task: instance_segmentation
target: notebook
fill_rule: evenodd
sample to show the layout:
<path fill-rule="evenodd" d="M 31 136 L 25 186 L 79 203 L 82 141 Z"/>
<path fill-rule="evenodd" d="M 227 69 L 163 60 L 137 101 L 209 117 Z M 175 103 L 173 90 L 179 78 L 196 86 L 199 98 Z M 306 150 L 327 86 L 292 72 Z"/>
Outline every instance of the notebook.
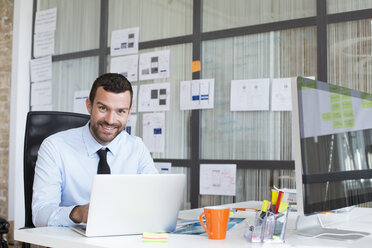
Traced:
<path fill-rule="evenodd" d="M 186 183 L 186 176 L 183 174 L 140 174 L 138 175 L 96 175 L 94 179 L 91 193 L 88 217 L 86 225 L 77 225 L 72 227 L 72 229 L 88 237 L 107 236 L 137 234 L 141 234 L 144 232 L 171 232 L 175 230 L 177 222 L 178 212 L 183 201 L 183 197 Z"/>

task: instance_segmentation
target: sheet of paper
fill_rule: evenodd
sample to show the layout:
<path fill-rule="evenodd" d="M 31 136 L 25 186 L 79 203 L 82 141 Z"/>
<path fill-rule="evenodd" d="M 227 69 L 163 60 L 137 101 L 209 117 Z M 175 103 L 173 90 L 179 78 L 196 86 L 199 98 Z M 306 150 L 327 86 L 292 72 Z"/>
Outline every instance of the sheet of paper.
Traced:
<path fill-rule="evenodd" d="M 111 43 L 110 52 L 111 56 L 117 56 L 131 54 L 138 53 L 139 30 L 139 27 L 136 27 L 132 28 L 112 31 L 111 36 Z"/>
<path fill-rule="evenodd" d="M 125 128 L 126 132 L 131 135 L 136 135 L 136 129 L 137 115 L 134 115 L 130 114 L 127 121 Z"/>
<path fill-rule="evenodd" d="M 165 113 L 163 112 L 161 113 L 153 113 L 143 114 L 143 141 L 151 153 L 152 152 L 164 152 L 165 144 L 165 138 L 164 134 L 165 130 Z"/>
<path fill-rule="evenodd" d="M 168 78 L 170 74 L 169 67 L 170 69 L 170 50 L 165 50 L 163 51 L 157 51 L 148 53 L 144 53 L 140 55 L 139 70 L 139 79 L 142 80 L 149 80 L 163 78 Z"/>
<path fill-rule="evenodd" d="M 172 165 L 171 163 L 163 162 L 156 162 L 154 163 L 157 170 L 158 170 L 159 174 L 170 174 L 171 172 L 171 165 Z"/>
<path fill-rule="evenodd" d="M 236 164 L 200 164 L 200 194 L 205 195 L 227 195 L 234 196 L 236 193 Z"/>
<path fill-rule="evenodd" d="M 48 105 L 39 105 L 31 106 L 31 111 L 52 111 L 52 104 Z"/>
<path fill-rule="evenodd" d="M 48 105 L 52 104 L 52 86 L 51 81 L 45 81 L 47 82 L 32 83 L 31 86 L 31 106 L 42 105 Z"/>
<path fill-rule="evenodd" d="M 131 56 L 127 56 L 113 57 L 111 58 L 110 67 L 110 72 L 113 73 L 117 73 L 121 74 L 127 78 L 131 83 L 136 82 L 138 79 L 138 73 L 137 75 L 138 67 L 138 55 L 129 55 Z"/>
<path fill-rule="evenodd" d="M 291 78 L 278 78 L 272 80 L 271 95 L 271 111 L 291 111 L 292 109 L 291 88 Z"/>
<path fill-rule="evenodd" d="M 180 110 L 203 109 L 210 109 L 214 107 L 214 79 L 202 79 L 200 80 L 182 81 L 180 87 Z"/>
<path fill-rule="evenodd" d="M 137 112 L 137 98 L 138 90 L 138 86 L 134 85 L 132 85 L 133 94 L 132 103 L 132 111 L 130 112 L 135 113 Z"/>
<path fill-rule="evenodd" d="M 31 82 L 37 82 L 51 80 L 52 78 L 52 60 L 51 56 L 48 56 L 40 58 L 31 60 L 30 64 L 31 70 Z"/>
<path fill-rule="evenodd" d="M 89 113 L 86 107 L 86 99 L 88 99 L 90 91 L 89 90 L 86 90 L 82 91 L 75 91 L 74 96 L 73 112 L 84 114 L 89 114 Z"/>
<path fill-rule="evenodd" d="M 138 113 L 139 112 L 163 111 L 169 111 L 170 107 L 170 83 L 160 83 L 156 84 L 145 84 L 140 86 L 139 95 Z"/>
<path fill-rule="evenodd" d="M 50 9 L 39 11 L 36 12 L 35 23 L 35 27 L 34 31 L 36 34 L 44 32 L 54 31 L 56 28 L 56 22 L 57 12 L 57 8 L 54 8 Z"/>
<path fill-rule="evenodd" d="M 51 32 L 46 32 L 34 34 L 34 45 L 33 49 L 34 57 L 36 58 L 48 55 L 50 55 L 54 54 L 55 50 L 54 51 L 55 36 L 55 32 L 53 31 L 49 31 Z"/>
<path fill-rule="evenodd" d="M 270 81 L 267 77 L 267 79 L 258 79 L 236 80 L 231 80 L 231 86 L 230 109 L 232 111 L 258 111 L 269 110 L 269 97 Z"/>

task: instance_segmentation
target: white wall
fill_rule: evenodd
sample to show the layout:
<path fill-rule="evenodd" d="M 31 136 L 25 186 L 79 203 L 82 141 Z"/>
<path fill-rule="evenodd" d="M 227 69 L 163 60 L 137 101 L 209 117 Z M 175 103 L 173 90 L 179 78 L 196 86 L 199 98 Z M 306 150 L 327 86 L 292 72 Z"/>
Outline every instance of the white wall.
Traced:
<path fill-rule="evenodd" d="M 23 151 L 24 139 L 26 116 L 29 109 L 30 79 L 29 64 L 31 58 L 32 36 L 33 1 L 27 0 L 14 0 L 13 29 L 12 58 L 11 98 L 10 103 L 10 113 L 9 168 L 8 212 L 8 220 L 14 220 L 14 230 L 24 226 L 24 201 L 23 178 Z"/>

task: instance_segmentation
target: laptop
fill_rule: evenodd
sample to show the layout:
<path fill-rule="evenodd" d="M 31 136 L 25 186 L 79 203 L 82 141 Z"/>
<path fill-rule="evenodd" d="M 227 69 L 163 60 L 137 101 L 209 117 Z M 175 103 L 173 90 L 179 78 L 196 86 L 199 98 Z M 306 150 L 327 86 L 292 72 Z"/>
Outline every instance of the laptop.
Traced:
<path fill-rule="evenodd" d="M 179 210 L 184 198 L 183 198 L 186 182 L 186 176 L 183 174 L 139 174 L 135 175 L 96 175 L 94 179 L 90 199 L 90 203 L 88 217 L 86 225 L 77 225 L 72 227 L 73 230 L 88 237 L 141 234 L 144 232 L 170 232 L 174 231 L 176 227 Z"/>

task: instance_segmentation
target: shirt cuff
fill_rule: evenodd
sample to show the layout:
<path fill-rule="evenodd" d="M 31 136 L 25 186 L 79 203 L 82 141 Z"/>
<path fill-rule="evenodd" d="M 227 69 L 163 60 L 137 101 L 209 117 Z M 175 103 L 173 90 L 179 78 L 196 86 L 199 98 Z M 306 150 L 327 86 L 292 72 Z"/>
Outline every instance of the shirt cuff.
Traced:
<path fill-rule="evenodd" d="M 75 205 L 72 206 L 64 207 L 60 207 L 52 216 L 51 215 L 48 224 L 48 226 L 72 226 L 77 224 L 70 219 L 70 214 Z"/>

